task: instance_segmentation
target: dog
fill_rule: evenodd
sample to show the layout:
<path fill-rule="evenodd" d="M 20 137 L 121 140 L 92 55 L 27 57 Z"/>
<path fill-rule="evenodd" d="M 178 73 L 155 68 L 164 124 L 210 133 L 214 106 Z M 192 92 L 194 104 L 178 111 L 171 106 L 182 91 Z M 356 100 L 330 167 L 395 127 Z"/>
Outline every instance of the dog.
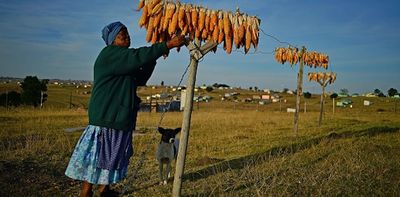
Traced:
<path fill-rule="evenodd" d="M 160 185 L 162 184 L 166 185 L 168 180 L 171 176 L 171 165 L 172 161 L 176 160 L 177 155 L 179 146 L 179 139 L 176 138 L 176 136 L 181 130 L 181 128 L 171 129 L 165 129 L 160 127 L 159 126 L 158 131 L 161 135 L 161 139 L 159 145 L 158 143 L 156 154 L 156 158 L 159 164 L 159 166 Z M 163 169 L 165 164 L 167 166 L 166 167 L 165 174 Z"/>

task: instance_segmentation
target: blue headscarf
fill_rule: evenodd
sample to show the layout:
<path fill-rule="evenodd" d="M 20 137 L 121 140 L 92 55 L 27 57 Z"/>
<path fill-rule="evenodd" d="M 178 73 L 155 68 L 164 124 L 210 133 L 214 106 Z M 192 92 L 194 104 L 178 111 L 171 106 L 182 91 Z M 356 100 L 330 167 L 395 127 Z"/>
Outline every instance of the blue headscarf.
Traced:
<path fill-rule="evenodd" d="M 105 42 L 107 46 L 112 44 L 120 30 L 122 29 L 120 28 L 127 27 L 121 23 L 122 22 L 118 22 L 120 21 L 111 23 L 103 28 L 102 33 L 102 37 Z"/>

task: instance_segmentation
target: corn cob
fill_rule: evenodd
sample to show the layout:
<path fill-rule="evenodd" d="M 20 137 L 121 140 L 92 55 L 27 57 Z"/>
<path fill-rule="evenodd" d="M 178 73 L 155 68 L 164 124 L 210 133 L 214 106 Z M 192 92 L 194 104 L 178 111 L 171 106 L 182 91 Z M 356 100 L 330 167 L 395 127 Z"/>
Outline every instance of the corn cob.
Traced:
<path fill-rule="evenodd" d="M 191 17 L 192 25 L 195 29 L 197 27 L 198 13 L 198 9 L 195 7 L 191 9 Z"/>
<path fill-rule="evenodd" d="M 147 25 L 148 19 L 148 7 L 146 4 L 143 9 L 143 12 L 141 17 L 139 21 L 139 26 L 142 27 Z"/>
<path fill-rule="evenodd" d="M 204 8 L 201 8 L 199 12 L 198 27 L 199 30 L 202 31 L 204 27 L 205 21 L 206 13 Z"/>
<path fill-rule="evenodd" d="M 137 7 L 137 11 L 139 11 L 144 7 L 145 3 L 145 1 L 143 0 L 139 0 L 139 3 Z"/>
<path fill-rule="evenodd" d="M 153 26 L 154 17 L 150 17 L 149 21 L 148 26 L 146 37 L 146 41 L 149 42 L 152 40 L 153 30 L 154 27 Z"/>
<path fill-rule="evenodd" d="M 178 13 L 179 7 L 177 6 L 172 18 L 170 24 L 168 28 L 168 32 L 170 36 L 171 36 L 176 33 L 177 28 L 178 24 Z"/>
<path fill-rule="evenodd" d="M 215 27 L 216 26 L 218 22 L 218 19 L 217 12 L 213 10 L 211 12 L 210 21 L 209 28 L 210 32 L 213 32 Z"/>
<path fill-rule="evenodd" d="M 206 13 L 205 21 L 204 25 L 204 29 L 208 32 L 209 32 L 209 29 L 211 17 L 210 14 L 211 16 L 211 10 L 207 10 Z"/>
<path fill-rule="evenodd" d="M 150 14 L 152 16 L 159 14 L 161 11 L 162 13 L 163 8 L 163 4 L 161 3 L 159 3 L 155 5 L 152 10 Z"/>
<path fill-rule="evenodd" d="M 252 36 L 250 26 L 248 23 L 246 26 L 245 42 L 245 54 L 247 54 L 250 48 L 251 44 L 251 39 L 252 41 L 251 34 Z"/>

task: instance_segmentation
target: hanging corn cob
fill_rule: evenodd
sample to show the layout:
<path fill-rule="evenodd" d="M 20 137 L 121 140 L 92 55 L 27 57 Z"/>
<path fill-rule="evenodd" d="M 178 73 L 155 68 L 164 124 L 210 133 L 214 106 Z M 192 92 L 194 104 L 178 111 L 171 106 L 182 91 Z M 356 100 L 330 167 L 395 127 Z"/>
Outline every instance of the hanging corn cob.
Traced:
<path fill-rule="evenodd" d="M 218 10 L 214 10 L 199 6 L 188 4 L 183 4 L 169 0 L 164 1 L 160 0 L 140 0 L 136 10 L 143 10 L 142 14 L 139 21 L 139 26 L 147 29 L 146 41 L 153 43 L 167 41 L 177 34 L 188 36 L 192 39 L 196 38 L 202 41 L 207 41 L 211 40 L 219 44 L 224 42 L 224 48 L 228 54 L 231 54 L 233 44 L 237 49 L 243 47 L 246 53 L 250 50 L 251 45 L 256 49 L 258 45 L 260 19 L 254 16 L 250 16 L 240 13 L 239 9 L 234 13 Z"/>
<path fill-rule="evenodd" d="M 303 59 L 305 65 L 307 65 L 314 68 L 321 67 L 327 69 L 328 67 L 329 61 L 329 57 L 325 54 L 319 53 L 315 51 L 309 52 L 304 52 L 302 55 L 300 52 L 297 48 L 292 47 L 284 48 L 280 47 L 275 49 L 275 58 L 277 62 L 283 64 L 287 61 L 292 65 L 296 64 L 301 60 L 299 59 Z"/>
<path fill-rule="evenodd" d="M 310 81 L 314 81 L 320 83 L 322 85 L 329 83 L 330 84 L 334 83 L 336 79 L 336 74 L 332 72 L 325 72 L 327 73 L 319 72 L 312 72 L 308 73 L 308 80 Z"/>

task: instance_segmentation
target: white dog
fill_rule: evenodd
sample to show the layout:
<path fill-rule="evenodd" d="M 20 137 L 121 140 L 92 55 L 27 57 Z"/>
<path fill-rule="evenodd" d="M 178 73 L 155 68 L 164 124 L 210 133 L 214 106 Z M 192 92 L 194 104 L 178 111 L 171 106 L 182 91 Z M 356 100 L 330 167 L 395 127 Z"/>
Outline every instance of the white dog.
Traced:
<path fill-rule="evenodd" d="M 182 128 L 170 129 L 166 129 L 159 127 L 158 130 L 161 135 L 161 140 L 159 144 L 158 145 L 156 153 L 156 158 L 159 164 L 160 185 L 161 184 L 167 184 L 167 180 L 171 177 L 171 165 L 172 161 L 176 159 L 178 151 L 179 145 L 179 141 L 180 140 L 176 139 L 176 134 L 180 132 Z M 166 167 L 165 174 L 163 169 L 164 164 L 166 164 Z"/>

